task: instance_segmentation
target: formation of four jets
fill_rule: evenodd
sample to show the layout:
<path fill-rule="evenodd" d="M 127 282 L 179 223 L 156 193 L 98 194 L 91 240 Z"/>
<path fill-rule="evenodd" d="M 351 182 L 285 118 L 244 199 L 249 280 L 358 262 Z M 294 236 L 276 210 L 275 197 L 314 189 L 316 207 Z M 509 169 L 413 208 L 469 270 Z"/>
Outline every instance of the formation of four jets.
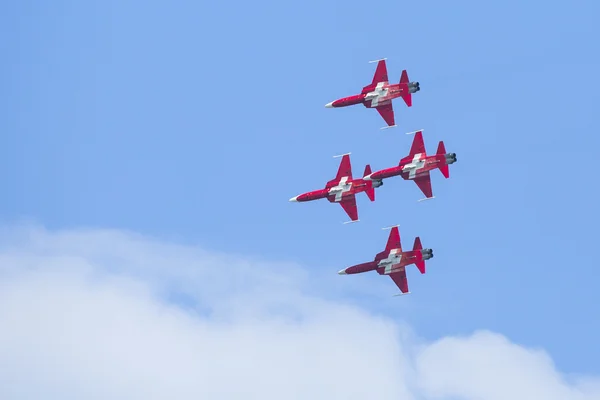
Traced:
<path fill-rule="evenodd" d="M 342 158 L 335 178 L 327 182 L 324 188 L 301 194 L 290 199 L 291 202 L 306 202 L 325 198 L 330 202 L 340 204 L 351 220 L 346 223 L 359 221 L 355 195 L 364 191 L 371 201 L 375 201 L 375 189 L 383 185 L 384 179 L 400 175 L 404 180 L 413 180 L 426 197 L 420 200 L 433 198 L 430 171 L 438 168 L 445 178 L 449 178 L 449 165 L 457 161 L 455 153 L 446 153 L 444 142 L 440 140 L 435 155 L 426 155 L 422 131 L 417 131 L 408 155 L 400 160 L 399 165 L 377 171 L 372 173 L 370 165 L 366 165 L 362 178 L 353 178 L 350 157 L 350 153 L 338 156 Z M 412 94 L 420 91 L 419 82 L 409 82 L 407 70 L 403 70 L 398 84 L 389 84 L 385 59 L 375 61 L 378 65 L 371 84 L 364 87 L 360 94 L 342 98 L 326 104 L 327 109 L 362 104 L 368 108 L 375 108 L 380 114 L 387 124 L 383 129 L 395 126 L 395 118 L 391 100 L 401 97 L 408 107 L 412 107 Z M 425 273 L 425 261 L 433 257 L 433 251 L 422 247 L 420 238 L 416 236 L 412 251 L 403 251 L 398 226 L 385 229 L 391 229 L 385 249 L 376 255 L 373 261 L 349 267 L 338 272 L 342 275 L 360 273 L 374 270 L 383 275 L 389 275 L 402 292 L 400 295 L 409 293 L 405 266 L 415 264 L 421 274 Z"/>

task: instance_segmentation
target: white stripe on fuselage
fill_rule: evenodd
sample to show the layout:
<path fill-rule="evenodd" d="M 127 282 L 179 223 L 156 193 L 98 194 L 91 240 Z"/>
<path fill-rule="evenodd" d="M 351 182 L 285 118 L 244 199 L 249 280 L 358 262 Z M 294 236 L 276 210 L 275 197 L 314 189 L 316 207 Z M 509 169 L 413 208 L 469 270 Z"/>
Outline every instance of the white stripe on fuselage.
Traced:
<path fill-rule="evenodd" d="M 409 172 L 409 179 L 414 179 L 416 175 L 421 169 L 425 167 L 426 160 L 424 153 L 418 153 L 413 156 L 412 163 L 406 164 L 402 169 L 404 173 L 407 169 Z"/>
<path fill-rule="evenodd" d="M 371 106 L 376 108 L 381 98 L 383 98 L 388 95 L 389 88 L 384 88 L 385 83 L 387 82 L 379 82 L 374 90 L 374 91 L 367 93 L 366 98 L 367 99 L 371 99 Z"/>
<path fill-rule="evenodd" d="M 330 188 L 329 193 L 330 195 L 335 194 L 335 202 L 339 202 L 342 200 L 343 194 L 350 191 L 352 186 L 351 182 L 347 182 L 349 178 L 349 177 L 345 176 L 343 177 L 342 177 L 337 185 Z"/>
<path fill-rule="evenodd" d="M 402 253 L 401 249 L 392 249 L 386 258 L 379 261 L 378 267 L 385 267 L 384 274 L 390 274 L 393 270 L 396 265 L 400 264 L 402 257 Z"/>

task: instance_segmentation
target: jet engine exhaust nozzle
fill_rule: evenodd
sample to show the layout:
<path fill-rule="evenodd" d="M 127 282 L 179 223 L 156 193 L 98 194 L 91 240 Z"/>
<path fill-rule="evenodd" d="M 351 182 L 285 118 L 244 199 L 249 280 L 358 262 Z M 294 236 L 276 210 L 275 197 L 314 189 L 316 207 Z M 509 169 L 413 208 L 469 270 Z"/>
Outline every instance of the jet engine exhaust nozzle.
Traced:
<path fill-rule="evenodd" d="M 448 153 L 445 155 L 447 164 L 451 164 L 457 161 L 456 153 Z"/>
<path fill-rule="evenodd" d="M 428 248 L 424 249 L 422 249 L 421 252 L 423 259 L 424 260 L 428 260 L 432 258 L 433 258 L 433 250 Z"/>
<path fill-rule="evenodd" d="M 420 91 L 420 86 L 419 82 L 411 82 L 408 84 L 409 88 L 409 93 L 416 93 L 416 92 Z"/>

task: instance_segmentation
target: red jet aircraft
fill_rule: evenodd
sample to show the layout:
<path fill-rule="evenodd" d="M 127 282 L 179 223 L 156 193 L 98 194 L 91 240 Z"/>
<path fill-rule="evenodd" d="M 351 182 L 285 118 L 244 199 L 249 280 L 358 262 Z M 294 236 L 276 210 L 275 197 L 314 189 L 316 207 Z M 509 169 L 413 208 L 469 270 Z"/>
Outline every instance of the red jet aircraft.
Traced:
<path fill-rule="evenodd" d="M 333 203 L 339 203 L 352 220 L 347 222 L 354 222 L 358 221 L 358 213 L 355 195 L 361 192 L 365 192 L 371 201 L 375 201 L 375 193 L 374 189 L 382 185 L 382 182 L 378 182 L 366 181 L 362 178 L 358 179 L 353 179 L 349 153 L 341 155 L 342 159 L 337 174 L 336 178 L 328 182 L 324 189 L 308 192 L 289 199 L 290 202 L 300 202 L 309 201 L 326 198 Z M 371 173 L 370 164 L 365 167 L 364 176 Z"/>
<path fill-rule="evenodd" d="M 403 251 L 402 249 L 398 227 L 394 226 L 391 230 L 385 250 L 376 255 L 374 261 L 352 266 L 338 272 L 338 274 L 343 275 L 354 274 L 376 270 L 381 275 L 389 275 L 402 292 L 397 295 L 409 294 L 406 270 L 407 265 L 415 264 L 421 273 L 425 274 L 425 261 L 433 258 L 433 253 L 432 249 L 423 249 L 421 243 L 420 238 L 416 236 L 412 251 Z"/>
<path fill-rule="evenodd" d="M 406 180 L 413 180 L 424 194 L 427 197 L 418 201 L 433 198 L 431 184 L 430 171 L 438 167 L 445 178 L 449 178 L 449 165 L 457 161 L 455 153 L 446 153 L 444 142 L 440 141 L 435 155 L 427 156 L 423 140 L 422 131 L 417 131 L 408 156 L 401 159 L 398 166 L 378 171 L 364 177 L 365 180 L 371 180 L 375 182 L 379 182 L 383 179 L 399 175 Z"/>
<path fill-rule="evenodd" d="M 344 107 L 362 103 L 366 108 L 376 108 L 388 126 L 381 129 L 383 129 L 395 126 L 395 120 L 392 100 L 401 96 L 408 107 L 412 107 L 412 94 L 421 90 L 418 82 L 410 82 L 406 70 L 403 69 L 399 84 L 389 84 L 386 64 L 385 59 L 370 61 L 378 63 L 376 70 L 371 84 L 363 88 L 360 94 L 342 98 L 326 104 L 325 107 L 330 108 Z"/>

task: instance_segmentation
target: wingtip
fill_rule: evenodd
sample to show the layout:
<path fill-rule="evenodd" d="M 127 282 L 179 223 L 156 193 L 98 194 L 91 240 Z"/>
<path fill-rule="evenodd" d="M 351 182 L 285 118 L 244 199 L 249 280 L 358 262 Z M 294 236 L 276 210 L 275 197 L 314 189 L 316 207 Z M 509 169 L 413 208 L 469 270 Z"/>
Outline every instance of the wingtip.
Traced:
<path fill-rule="evenodd" d="M 334 155 L 333 158 L 339 158 L 347 155 L 351 155 L 351 152 L 347 152 L 349 153 L 346 153 L 338 155 Z"/>

